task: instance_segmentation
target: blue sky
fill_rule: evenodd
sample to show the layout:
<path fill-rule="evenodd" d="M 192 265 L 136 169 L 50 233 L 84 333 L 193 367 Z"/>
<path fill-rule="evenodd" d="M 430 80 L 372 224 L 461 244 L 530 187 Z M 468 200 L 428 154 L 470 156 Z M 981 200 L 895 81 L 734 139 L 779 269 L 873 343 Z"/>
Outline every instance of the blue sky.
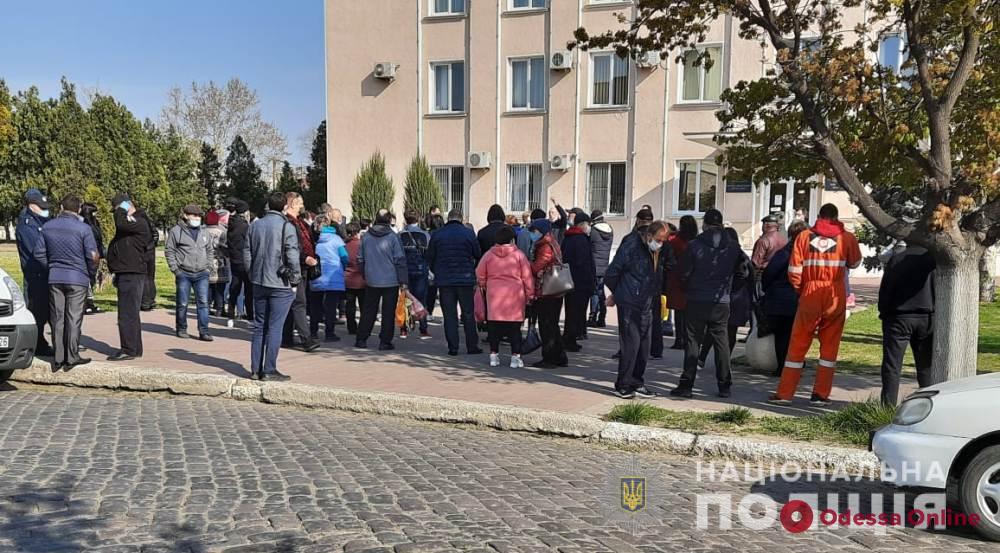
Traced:
<path fill-rule="evenodd" d="M 264 118 L 275 123 L 287 138 L 292 162 L 306 164 L 309 156 L 301 138 L 325 118 L 323 0 L 4 0 L 0 9 L 0 75 L 14 91 L 37 85 L 44 96 L 58 95 L 60 76 L 66 76 L 82 90 L 95 88 L 123 102 L 137 117 L 157 120 L 169 89 L 174 86 L 189 87 L 191 82 L 215 81 L 221 83 L 237 76 L 258 92 Z"/>

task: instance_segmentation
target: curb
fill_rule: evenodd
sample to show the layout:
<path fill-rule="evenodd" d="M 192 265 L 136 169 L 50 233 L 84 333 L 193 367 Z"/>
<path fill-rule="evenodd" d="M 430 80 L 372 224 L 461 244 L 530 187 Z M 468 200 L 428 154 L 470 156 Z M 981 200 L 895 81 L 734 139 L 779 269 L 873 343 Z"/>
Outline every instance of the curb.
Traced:
<path fill-rule="evenodd" d="M 390 416 L 422 421 L 469 424 L 507 431 L 520 431 L 574 438 L 612 447 L 672 453 L 686 456 L 722 458 L 749 463 L 772 463 L 809 467 L 831 468 L 843 473 L 879 474 L 880 464 L 872 453 L 857 449 L 727 436 L 698 434 L 605 421 L 593 416 L 394 393 L 357 391 L 301 384 L 259 382 L 233 376 L 165 372 L 152 369 L 96 363 L 67 372 L 53 372 L 47 362 L 37 361 L 30 368 L 14 372 L 10 380 L 24 383 L 143 392 L 167 392 L 171 394 L 222 398 L 289 406 L 337 410 L 363 414 Z"/>

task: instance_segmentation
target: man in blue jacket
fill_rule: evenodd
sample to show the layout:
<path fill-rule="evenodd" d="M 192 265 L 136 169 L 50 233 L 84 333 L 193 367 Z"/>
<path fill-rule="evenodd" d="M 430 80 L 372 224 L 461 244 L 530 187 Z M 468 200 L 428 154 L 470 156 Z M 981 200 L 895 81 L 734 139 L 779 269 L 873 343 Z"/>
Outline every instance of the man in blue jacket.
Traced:
<path fill-rule="evenodd" d="M 79 347 L 85 303 L 91 280 L 95 274 L 99 257 L 98 249 L 92 228 L 79 216 L 82 200 L 74 195 L 68 195 L 61 201 L 62 211 L 60 215 L 43 226 L 41 238 L 36 244 L 33 256 L 39 264 L 47 269 L 50 292 L 50 309 L 54 348 L 54 368 L 67 370 L 89 363 L 90 359 L 79 357 Z"/>
<path fill-rule="evenodd" d="M 691 398 L 698 367 L 698 358 L 703 340 L 712 339 L 715 353 L 719 397 L 729 397 L 732 383 L 728 337 L 731 291 L 747 284 L 750 273 L 750 260 L 742 251 L 739 244 L 729 239 L 724 231 L 722 213 L 714 208 L 705 212 L 702 233 L 688 244 L 688 248 L 679 262 L 680 277 L 686 288 L 687 306 L 685 323 L 688 342 L 685 349 L 684 370 L 677 387 L 670 392 L 670 396 Z"/>
<path fill-rule="evenodd" d="M 35 259 L 34 254 L 35 249 L 42 236 L 41 232 L 44 224 L 49 221 L 51 205 L 45 195 L 35 188 L 30 188 L 25 195 L 25 207 L 19 215 L 15 231 L 16 241 L 25 288 L 25 294 L 29 311 L 33 314 L 37 328 L 37 338 L 35 354 L 43 356 L 52 355 L 53 351 L 45 339 L 44 328 L 49 321 L 49 305 L 48 274 L 46 268 Z"/>
<path fill-rule="evenodd" d="M 476 283 L 475 268 L 481 252 L 475 233 L 463 225 L 463 213 L 455 208 L 449 212 L 446 225 L 432 234 L 431 240 L 427 251 L 427 260 L 439 291 L 449 356 L 457 356 L 459 348 L 458 318 L 458 305 L 461 305 L 462 321 L 465 332 L 466 346 L 469 354 L 478 354 L 483 352 L 478 346 L 479 341 L 474 314 L 474 287 Z"/>
<path fill-rule="evenodd" d="M 625 237 L 607 271 L 604 282 L 613 295 L 608 299 L 618 307 L 620 352 L 618 359 L 618 375 L 615 385 L 615 394 L 624 399 L 631 399 L 635 397 L 651 398 L 657 395 L 645 386 L 644 377 L 650 346 L 653 306 L 660 298 L 665 271 L 673 270 L 674 261 L 671 247 L 665 246 L 669 233 L 665 222 L 657 221 L 639 228 Z"/>

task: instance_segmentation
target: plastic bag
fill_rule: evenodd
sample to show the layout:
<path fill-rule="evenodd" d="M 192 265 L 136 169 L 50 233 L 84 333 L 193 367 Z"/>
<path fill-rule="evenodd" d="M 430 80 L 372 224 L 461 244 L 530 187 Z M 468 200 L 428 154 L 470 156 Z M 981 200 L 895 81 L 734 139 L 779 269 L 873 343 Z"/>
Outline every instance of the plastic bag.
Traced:
<path fill-rule="evenodd" d="M 670 315 L 670 310 L 667 306 L 667 295 L 661 295 L 661 311 L 660 309 L 661 316 L 661 320 L 664 321 L 668 320 Z"/>
<path fill-rule="evenodd" d="M 761 327 L 756 321 L 756 316 L 753 316 L 754 320 L 753 329 L 747 338 L 745 349 L 745 355 L 750 366 L 756 371 L 774 372 L 777 368 L 777 359 L 774 342 L 774 335 L 770 334 L 762 337 L 757 333 Z"/>
<path fill-rule="evenodd" d="M 401 291 L 399 295 L 395 312 L 395 322 L 396 326 L 401 328 L 406 326 L 407 322 L 406 292 Z"/>
<path fill-rule="evenodd" d="M 474 309 L 475 319 L 477 323 L 482 323 L 486 321 L 487 314 L 486 311 L 486 305 L 485 294 L 483 290 L 477 287 L 475 290 L 474 305 Z"/>
<path fill-rule="evenodd" d="M 409 301 L 409 313 L 410 319 L 416 321 L 425 319 L 429 314 L 423 304 L 407 290 L 406 294 Z"/>

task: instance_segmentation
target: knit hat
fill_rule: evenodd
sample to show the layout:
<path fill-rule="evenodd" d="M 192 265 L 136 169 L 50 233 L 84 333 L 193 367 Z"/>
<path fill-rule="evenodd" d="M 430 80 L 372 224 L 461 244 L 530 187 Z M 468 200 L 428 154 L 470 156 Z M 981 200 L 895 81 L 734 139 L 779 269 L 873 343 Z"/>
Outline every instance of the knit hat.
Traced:
<path fill-rule="evenodd" d="M 532 221 L 530 227 L 529 225 L 529 230 L 537 230 L 543 234 L 548 234 L 551 230 L 551 223 L 548 219 L 542 218 L 544 219 L 537 219 Z"/>
<path fill-rule="evenodd" d="M 704 215 L 703 221 L 705 225 L 718 226 L 722 226 L 724 221 L 722 213 L 716 209 L 707 209 Z"/>
<path fill-rule="evenodd" d="M 654 216 L 651 210 L 647 209 L 642 209 L 636 214 L 636 219 L 640 220 L 649 221 L 654 221 Z"/>
<path fill-rule="evenodd" d="M 547 218 L 547 214 L 543 210 L 536 208 L 531 211 L 530 216 L 531 220 L 543 219 Z"/>
<path fill-rule="evenodd" d="M 585 212 L 581 209 L 578 208 L 573 210 L 575 215 L 573 221 L 574 225 L 578 225 L 584 223 L 588 223 L 591 221 L 591 217 Z"/>
<path fill-rule="evenodd" d="M 603 211 L 599 209 L 595 209 L 590 213 L 590 217 L 591 221 L 595 221 L 599 219 L 603 218 Z"/>
<path fill-rule="evenodd" d="M 214 210 L 210 210 L 205 216 L 206 224 L 210 226 L 219 224 L 220 216 L 218 212 Z"/>

